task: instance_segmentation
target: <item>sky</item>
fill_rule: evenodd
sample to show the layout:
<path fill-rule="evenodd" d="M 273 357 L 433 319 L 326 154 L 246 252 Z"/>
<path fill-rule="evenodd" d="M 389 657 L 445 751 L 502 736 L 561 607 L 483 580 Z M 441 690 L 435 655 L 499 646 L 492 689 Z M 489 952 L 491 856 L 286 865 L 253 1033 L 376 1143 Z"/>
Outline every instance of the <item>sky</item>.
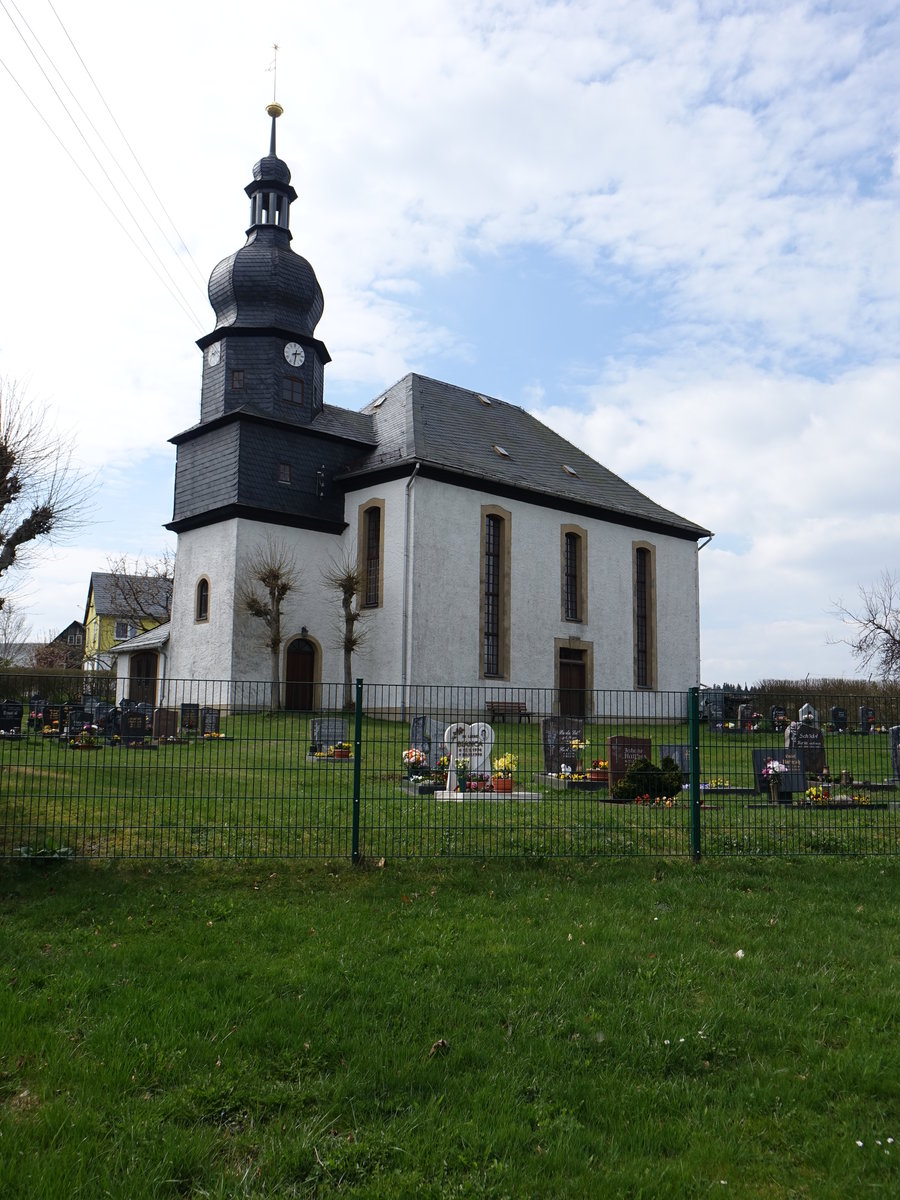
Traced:
<path fill-rule="evenodd" d="M 154 557 L 169 545 L 175 451 L 168 438 L 198 421 L 202 356 L 194 341 L 215 325 L 205 292 L 211 268 L 244 242 L 252 164 L 269 149 L 266 105 L 278 89 L 278 154 L 288 162 L 299 197 L 290 210 L 294 249 L 312 261 L 326 298 L 317 334 L 329 348 L 325 402 L 357 409 L 412 370 L 519 404 L 661 504 L 715 532 L 700 554 L 702 682 L 860 675 L 834 607 L 857 605 L 859 589 L 900 568 L 898 496 L 900 361 L 900 13 L 890 0 L 792 4 L 783 0 L 439 0 L 294 2 L 125 5 L 104 0 L 0 0 L 0 221 L 0 374 L 24 389 L 99 488 L 66 541 L 43 549 L 18 576 L 13 599 L 38 639 L 82 617 L 90 574 L 117 556 Z"/>

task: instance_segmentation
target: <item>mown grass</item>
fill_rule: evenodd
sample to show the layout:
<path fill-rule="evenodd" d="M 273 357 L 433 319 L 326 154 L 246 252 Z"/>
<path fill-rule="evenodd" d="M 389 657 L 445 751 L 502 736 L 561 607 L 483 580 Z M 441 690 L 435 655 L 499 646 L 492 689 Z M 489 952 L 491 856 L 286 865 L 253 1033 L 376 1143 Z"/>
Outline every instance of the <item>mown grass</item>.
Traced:
<path fill-rule="evenodd" d="M 897 1194 L 900 1183 L 900 1044 L 897 1025 L 897 932 L 900 867 L 894 860 L 612 861 L 578 863 L 474 862 L 353 867 L 325 863 L 0 865 L 0 1195 L 35 1197 L 491 1196 L 818 1197 Z"/>
<path fill-rule="evenodd" d="M 350 856 L 355 763 L 309 759 L 308 718 L 289 714 L 276 718 L 246 714 L 224 719 L 222 741 L 196 740 L 139 751 L 107 745 L 90 752 L 73 751 L 55 739 L 29 738 L 0 745 L 0 769 L 5 800 L 0 813 L 0 855 L 27 845 L 34 849 L 67 847 L 84 857 L 335 857 Z M 560 791 L 544 777 L 539 725 L 497 724 L 495 757 L 510 752 L 518 758 L 517 785 L 540 798 L 523 801 L 474 794 L 460 806 L 409 793 L 401 757 L 409 737 L 408 722 L 364 719 L 360 759 L 360 849 L 369 856 L 583 856 L 607 854 L 688 855 L 691 848 L 687 797 L 671 810 L 609 804 L 608 792 Z M 893 778 L 888 736 L 857 737 L 826 735 L 826 754 L 834 778 L 843 770 L 868 784 L 861 790 L 866 807 L 839 810 L 779 809 L 753 791 L 752 750 L 773 745 L 773 734 L 714 735 L 702 727 L 700 780 L 714 790 L 704 794 L 701 847 L 705 854 L 896 853 L 900 844 L 900 810 Z M 617 732 L 648 738 L 654 747 L 687 741 L 685 724 L 617 726 L 589 723 L 587 760 L 606 755 L 606 738 Z"/>

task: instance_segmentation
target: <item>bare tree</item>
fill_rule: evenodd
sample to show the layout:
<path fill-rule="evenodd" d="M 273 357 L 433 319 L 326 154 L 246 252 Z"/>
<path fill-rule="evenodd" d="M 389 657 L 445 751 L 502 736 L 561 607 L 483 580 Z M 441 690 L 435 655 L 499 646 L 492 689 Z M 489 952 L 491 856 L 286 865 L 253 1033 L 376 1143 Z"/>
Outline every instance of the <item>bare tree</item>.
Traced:
<path fill-rule="evenodd" d="M 832 610 L 852 631 L 848 637 L 833 640 L 848 645 L 856 659 L 865 667 L 873 667 L 883 681 L 900 679 L 900 580 L 885 570 L 878 581 L 870 587 L 859 586 L 860 607 L 856 611 L 838 604 Z"/>
<path fill-rule="evenodd" d="M 282 629 L 283 603 L 287 596 L 301 587 L 301 573 L 293 554 L 284 543 L 267 536 L 266 541 L 256 547 L 244 566 L 245 578 L 238 590 L 238 607 L 263 623 L 265 630 L 265 642 L 271 654 L 271 707 L 274 712 L 281 709 L 280 652 L 283 640 Z"/>
<path fill-rule="evenodd" d="M 125 556 L 107 559 L 107 564 L 110 581 L 110 599 L 116 615 L 138 630 L 151 628 L 170 619 L 174 579 L 175 555 L 167 548 L 159 558 L 141 561 L 136 559 L 132 565 Z"/>
<path fill-rule="evenodd" d="M 0 667 L 14 666 L 19 655 L 22 644 L 29 641 L 31 631 L 25 614 L 19 612 L 12 602 L 8 601 L 0 610 Z"/>
<path fill-rule="evenodd" d="M 73 465 L 71 441 L 49 429 L 45 410 L 29 401 L 16 382 L 0 378 L 0 578 L 13 566 L 21 566 L 38 541 L 55 539 L 73 527 L 92 491 L 91 486 Z M 0 609 L 5 601 L 0 595 Z"/>
<path fill-rule="evenodd" d="M 353 686 L 352 655 L 365 642 L 367 630 L 359 624 L 365 616 L 359 604 L 362 587 L 362 573 L 356 559 L 347 551 L 341 558 L 331 560 L 330 565 L 322 570 L 322 577 L 326 585 L 340 596 L 342 610 L 342 618 L 339 629 L 338 647 L 343 651 L 343 706 L 348 709 L 353 707 Z"/>

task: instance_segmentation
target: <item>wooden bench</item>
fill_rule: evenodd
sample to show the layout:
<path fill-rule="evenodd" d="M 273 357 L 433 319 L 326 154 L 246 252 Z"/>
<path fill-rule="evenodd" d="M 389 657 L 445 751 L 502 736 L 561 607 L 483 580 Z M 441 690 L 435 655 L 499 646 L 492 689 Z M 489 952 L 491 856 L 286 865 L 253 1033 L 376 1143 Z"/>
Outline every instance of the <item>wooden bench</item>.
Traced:
<path fill-rule="evenodd" d="M 521 700 L 506 701 L 502 700 L 488 700 L 487 705 L 489 719 L 495 721 L 504 721 L 515 716 L 520 723 L 523 719 L 530 723 L 531 715 L 528 711 L 526 702 Z"/>

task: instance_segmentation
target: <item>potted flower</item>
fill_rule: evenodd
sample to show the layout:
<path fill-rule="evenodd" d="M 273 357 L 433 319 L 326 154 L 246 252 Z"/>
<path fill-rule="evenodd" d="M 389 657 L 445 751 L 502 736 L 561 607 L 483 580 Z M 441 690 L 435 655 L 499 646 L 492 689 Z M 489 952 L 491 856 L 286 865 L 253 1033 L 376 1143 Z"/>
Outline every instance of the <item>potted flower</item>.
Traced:
<path fill-rule="evenodd" d="M 513 775 L 518 765 L 518 759 L 513 753 L 507 753 L 493 761 L 493 787 L 496 792 L 511 793 L 513 789 Z"/>
<path fill-rule="evenodd" d="M 574 764 L 573 773 L 580 774 L 582 771 L 582 752 L 589 747 L 589 742 L 574 736 L 569 742 L 569 746 L 576 756 L 576 763 Z"/>
<path fill-rule="evenodd" d="M 349 742 L 339 742 L 331 746 L 329 753 L 331 757 L 338 759 L 348 759 L 351 757 L 352 747 Z"/>
<path fill-rule="evenodd" d="M 99 748 L 97 739 L 98 727 L 87 722 L 70 743 L 72 749 L 95 749 Z"/>
<path fill-rule="evenodd" d="M 588 773 L 588 779 L 595 782 L 608 782 L 608 760 L 604 759 L 597 759 L 592 761 L 591 768 Z"/>
<path fill-rule="evenodd" d="M 407 776 L 410 780 L 421 773 L 421 768 L 425 765 L 427 760 L 425 754 L 421 749 L 415 748 L 409 748 L 403 752 L 402 757 L 403 762 L 407 770 Z"/>
<path fill-rule="evenodd" d="M 470 766 L 470 760 L 467 758 L 457 758 L 455 762 L 457 781 L 457 790 L 463 792 L 467 791 L 468 777 Z"/>

